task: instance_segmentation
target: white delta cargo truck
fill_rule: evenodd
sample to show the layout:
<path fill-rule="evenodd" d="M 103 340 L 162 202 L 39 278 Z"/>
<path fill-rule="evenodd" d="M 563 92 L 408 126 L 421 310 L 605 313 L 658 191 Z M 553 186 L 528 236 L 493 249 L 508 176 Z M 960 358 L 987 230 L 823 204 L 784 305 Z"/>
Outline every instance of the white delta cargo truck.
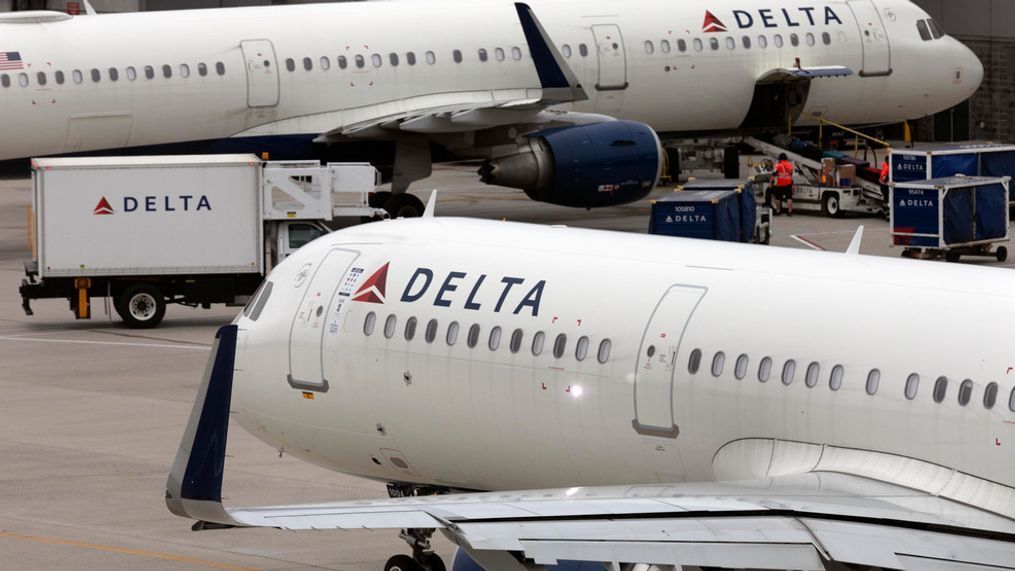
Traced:
<path fill-rule="evenodd" d="M 330 231 L 324 223 L 338 217 L 386 217 L 384 210 L 369 207 L 369 195 L 379 183 L 377 169 L 366 163 L 342 163 L 323 166 L 315 161 L 269 162 L 247 154 L 239 155 L 107 157 L 34 159 L 32 163 L 33 201 L 29 238 L 33 248 L 33 260 L 25 263 L 26 276 L 20 287 L 23 310 L 32 316 L 31 300 L 64 297 L 78 320 L 92 317 L 92 298 L 102 298 L 109 314 L 109 303 L 128 327 L 147 328 L 159 325 L 169 303 L 208 308 L 213 303 L 242 306 L 249 300 L 272 267 L 302 245 Z"/>

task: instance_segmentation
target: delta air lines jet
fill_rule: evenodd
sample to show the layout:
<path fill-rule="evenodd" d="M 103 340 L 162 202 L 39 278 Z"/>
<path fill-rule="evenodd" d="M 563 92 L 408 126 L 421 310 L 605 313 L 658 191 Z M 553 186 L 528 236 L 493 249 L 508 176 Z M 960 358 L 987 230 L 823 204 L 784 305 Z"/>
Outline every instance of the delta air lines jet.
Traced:
<path fill-rule="evenodd" d="M 979 87 L 983 71 L 978 59 L 909 0 L 632 0 L 532 0 L 532 8 L 503 1 L 441 2 L 360 2 L 71 17 L 57 12 L 25 12 L 0 15 L 0 159 L 141 147 L 146 155 L 166 150 L 228 152 L 271 152 L 273 158 L 371 159 L 377 165 L 393 165 L 393 211 L 410 203 L 422 211 L 422 203 L 403 192 L 411 182 L 429 175 L 433 159 L 484 159 L 484 181 L 525 189 L 535 200 L 586 207 L 624 203 L 646 196 L 660 169 L 657 137 L 785 128 L 790 119 L 803 126 L 823 117 L 845 124 L 895 123 L 928 115 L 961 103 Z"/>
<path fill-rule="evenodd" d="M 221 329 L 167 486 L 166 503 L 175 514 L 198 520 L 195 529 L 230 526 L 300 530 L 403 529 L 415 555 L 393 557 L 387 569 L 444 569 L 428 547 L 430 535 L 438 529 L 485 569 L 532 569 L 561 560 L 603 561 L 611 569 L 648 569 L 647 565 L 767 569 L 1015 569 L 1015 368 L 1010 333 L 1015 317 L 1015 274 L 1008 270 L 859 256 L 857 239 L 846 255 L 511 223 L 426 217 L 367 224 L 321 237 L 280 264 L 234 323 Z M 393 500 L 227 510 L 220 502 L 229 417 L 273 448 L 329 469 L 390 483 Z"/>

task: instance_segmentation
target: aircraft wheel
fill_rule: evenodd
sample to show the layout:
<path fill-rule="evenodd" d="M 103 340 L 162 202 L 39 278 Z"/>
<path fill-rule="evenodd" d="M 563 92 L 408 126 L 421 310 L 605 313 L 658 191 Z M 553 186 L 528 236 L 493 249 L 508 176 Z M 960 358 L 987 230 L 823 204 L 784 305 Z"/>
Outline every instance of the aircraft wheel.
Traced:
<path fill-rule="evenodd" d="M 384 571 L 425 571 L 422 565 L 418 563 L 409 555 L 400 554 L 392 557 L 385 563 Z"/>
<path fill-rule="evenodd" d="M 1004 262 L 1007 260 L 1008 252 L 1006 246 L 999 246 L 996 252 L 996 258 L 998 262 Z"/>
<path fill-rule="evenodd" d="M 152 328 L 157 326 L 163 319 L 166 309 L 165 299 L 161 291 L 153 285 L 141 283 L 128 287 L 115 303 L 115 309 L 128 328 Z"/>
<path fill-rule="evenodd" d="M 840 201 L 838 195 L 831 193 L 827 193 L 822 202 L 822 210 L 827 216 L 835 218 L 840 217 L 842 214 Z"/>
<path fill-rule="evenodd" d="M 392 193 L 388 191 L 377 191 L 369 193 L 368 200 L 368 205 L 372 208 L 382 208 L 387 201 L 392 197 Z"/>
<path fill-rule="evenodd" d="M 957 262 L 961 259 L 961 254 L 954 252 L 950 251 L 945 253 L 945 257 L 946 261 L 951 262 Z"/>
<path fill-rule="evenodd" d="M 392 194 L 389 199 L 384 203 L 383 208 L 390 214 L 391 218 L 413 218 L 422 216 L 425 207 L 421 200 L 414 195 L 408 193 Z"/>

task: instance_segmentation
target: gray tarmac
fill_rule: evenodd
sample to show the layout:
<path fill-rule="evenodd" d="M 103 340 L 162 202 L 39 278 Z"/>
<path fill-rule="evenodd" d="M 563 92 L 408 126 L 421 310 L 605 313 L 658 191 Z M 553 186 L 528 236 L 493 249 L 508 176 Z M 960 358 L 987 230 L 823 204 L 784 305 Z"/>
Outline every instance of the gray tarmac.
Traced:
<path fill-rule="evenodd" d="M 318 532 L 296 533 L 267 530 L 190 531 L 190 523 L 168 513 L 163 500 L 165 478 L 189 415 L 215 330 L 231 320 L 237 310 L 218 306 L 210 310 L 170 307 L 162 327 L 142 332 L 124 329 L 115 316 L 107 318 L 99 302 L 92 321 L 75 321 L 65 302 L 46 299 L 35 303 L 36 316 L 24 316 L 17 289 L 23 275 L 22 262 L 32 257 L 26 234 L 29 180 L 0 180 L 0 569 L 297 569 L 380 570 L 388 556 L 409 551 L 394 532 Z M 224 494 L 232 506 L 380 498 L 387 494 L 382 484 L 329 472 L 276 453 L 236 426 L 230 432 Z M 439 189 L 438 216 L 465 216 L 645 233 L 650 202 L 592 211 L 577 210 L 532 202 L 519 191 L 483 186 L 469 169 L 442 168 L 412 188 L 424 201 L 432 188 Z M 778 217 L 772 247 L 846 249 L 858 225 L 866 227 L 862 253 L 899 257 L 901 251 L 888 248 L 888 224 L 880 219 L 861 217 L 836 219 L 800 214 L 792 218 Z M 449 564 L 453 547 L 441 538 L 436 548 Z M 984 260 L 975 263 L 1010 266 Z M 661 187 L 652 196 L 671 191 Z"/>

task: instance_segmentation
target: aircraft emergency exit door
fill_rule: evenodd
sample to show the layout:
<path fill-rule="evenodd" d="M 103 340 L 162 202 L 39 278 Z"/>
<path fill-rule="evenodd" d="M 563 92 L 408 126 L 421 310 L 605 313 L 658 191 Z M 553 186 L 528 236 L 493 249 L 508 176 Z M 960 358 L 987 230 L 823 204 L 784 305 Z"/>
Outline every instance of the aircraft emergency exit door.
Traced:
<path fill-rule="evenodd" d="M 277 62 L 273 45 L 270 40 L 244 40 L 240 44 L 246 67 L 248 106 L 252 108 L 276 106 L 279 102 L 279 75 L 277 67 Z"/>

